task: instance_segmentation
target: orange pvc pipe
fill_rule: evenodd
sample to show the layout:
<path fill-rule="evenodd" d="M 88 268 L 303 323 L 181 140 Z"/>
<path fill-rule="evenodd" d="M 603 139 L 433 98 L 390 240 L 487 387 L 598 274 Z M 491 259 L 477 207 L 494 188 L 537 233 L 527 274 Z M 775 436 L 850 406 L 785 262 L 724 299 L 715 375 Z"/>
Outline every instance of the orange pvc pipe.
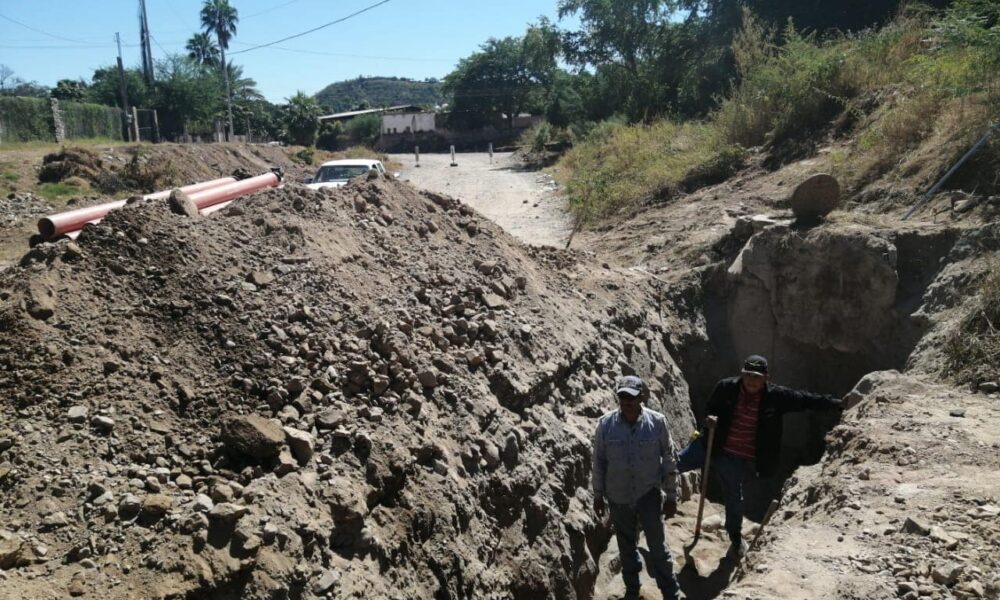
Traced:
<path fill-rule="evenodd" d="M 49 239 L 81 229 L 87 224 L 97 223 L 111 211 L 125 206 L 127 200 L 119 200 L 56 214 L 40 219 L 37 224 L 40 235 L 45 239 Z M 184 193 L 191 194 L 222 186 L 236 182 L 235 178 L 227 177 L 194 184 L 180 188 Z M 145 195 L 143 199 L 160 199 L 167 198 L 172 190 L 166 190 Z"/>
<path fill-rule="evenodd" d="M 202 211 L 208 208 L 269 187 L 277 187 L 282 180 L 277 173 L 269 173 L 225 185 L 189 194 L 189 196 L 196 206 Z"/>

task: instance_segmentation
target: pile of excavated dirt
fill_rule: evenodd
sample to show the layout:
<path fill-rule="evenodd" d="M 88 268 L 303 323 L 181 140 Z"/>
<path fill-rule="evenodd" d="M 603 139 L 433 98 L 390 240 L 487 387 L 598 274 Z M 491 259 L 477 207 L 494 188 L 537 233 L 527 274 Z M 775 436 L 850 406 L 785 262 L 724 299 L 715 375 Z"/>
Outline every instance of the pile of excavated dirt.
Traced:
<path fill-rule="evenodd" d="M 111 192 L 128 189 L 134 191 L 156 191 L 147 187 L 179 185 L 226 175 L 238 169 L 247 169 L 263 172 L 274 166 L 298 170 L 283 149 L 264 146 L 252 146 L 233 144 L 160 144 L 152 146 L 112 146 L 104 149 L 98 148 L 69 147 L 43 156 L 37 175 L 40 182 L 60 182 L 72 177 L 78 177 L 101 189 Z M 136 183 L 149 185 L 134 187 Z"/>
<path fill-rule="evenodd" d="M 590 436 L 597 416 L 611 408 L 610 383 L 622 373 L 636 372 L 651 381 L 653 407 L 668 413 L 678 442 L 686 440 L 693 423 L 686 384 L 663 343 L 666 323 L 648 300 L 655 291 L 641 275 L 593 266 L 586 254 L 527 248 L 456 200 L 377 178 L 322 192 L 294 186 L 254 194 L 209 217 L 192 219 L 174 214 L 161 202 L 140 202 L 113 213 L 72 242 L 39 245 L 0 277 L 0 587 L 6 597 L 196 598 L 583 598 L 591 595 L 611 533 L 589 509 Z"/>
<path fill-rule="evenodd" d="M 127 197 L 132 194 L 162 190 L 231 175 L 237 172 L 255 174 L 267 173 L 272 167 L 281 167 L 290 181 L 297 181 L 316 168 L 292 161 L 293 148 L 258 145 L 226 144 L 163 144 L 152 145 L 127 145 L 64 148 L 58 152 L 47 152 L 43 150 L 10 150 L 0 153 L 0 167 L 15 179 L 0 186 L 0 192 L 13 201 L 3 205 L 6 222 L 0 233 L 0 269 L 16 259 L 27 249 L 28 239 L 36 233 L 35 223 L 39 217 L 66 209 L 76 208 Z M 41 201 L 47 190 L 38 181 L 72 183 L 79 191 L 80 196 L 65 201 L 52 199 L 47 210 L 39 212 L 35 204 L 22 201 L 33 195 Z"/>
<path fill-rule="evenodd" d="M 101 172 L 105 170 L 105 165 L 95 151 L 85 148 L 63 148 L 58 152 L 49 154 L 43 157 L 42 165 L 38 173 L 38 181 L 52 183 L 63 181 L 72 177 L 76 177 L 96 183 Z"/>

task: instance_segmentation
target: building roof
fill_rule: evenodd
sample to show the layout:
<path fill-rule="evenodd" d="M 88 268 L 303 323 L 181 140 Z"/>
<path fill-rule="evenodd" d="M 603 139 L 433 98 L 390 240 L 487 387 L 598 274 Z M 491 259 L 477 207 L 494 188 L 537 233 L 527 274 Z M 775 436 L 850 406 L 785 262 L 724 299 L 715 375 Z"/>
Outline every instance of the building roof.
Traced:
<path fill-rule="evenodd" d="M 420 112 L 424 111 L 421 107 L 413 105 L 397 105 L 399 106 L 384 107 L 344 112 L 325 115 L 319 117 L 319 121 L 332 120 L 340 120 L 347 119 L 362 115 L 371 114 L 376 114 L 390 112 Z"/>

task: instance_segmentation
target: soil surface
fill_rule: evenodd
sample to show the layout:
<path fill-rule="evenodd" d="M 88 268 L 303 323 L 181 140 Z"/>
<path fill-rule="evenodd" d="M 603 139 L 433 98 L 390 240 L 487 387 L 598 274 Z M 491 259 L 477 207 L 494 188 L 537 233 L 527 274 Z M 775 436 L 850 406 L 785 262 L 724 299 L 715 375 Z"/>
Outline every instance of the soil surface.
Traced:
<path fill-rule="evenodd" d="M 748 501 L 780 497 L 780 509 L 742 565 L 724 557 L 721 506 L 707 504 L 703 538 L 688 552 L 697 509 L 696 478 L 686 476 L 680 514 L 665 524 L 687 599 L 736 598 L 995 600 L 1000 597 L 999 371 L 970 388 L 948 385 L 942 348 L 962 317 L 975 309 L 977 284 L 1000 253 L 1000 228 L 985 207 L 949 212 L 947 198 L 935 200 L 910 224 L 897 219 L 916 197 L 915 189 L 851 198 L 824 221 L 806 226 L 793 222 L 787 200 L 797 182 L 830 166 L 824 155 L 770 172 L 754 166 L 725 183 L 664 204 L 644 207 L 580 235 L 563 251 L 570 224 L 544 175 L 520 171 L 510 156 L 446 156 L 397 156 L 405 181 L 365 178 L 338 190 L 313 191 L 294 184 L 250 196 L 209 217 L 181 217 L 159 202 L 138 202 L 85 229 L 78 240 L 41 244 L 0 273 L 0 598 L 409 598 L 610 600 L 624 593 L 613 532 L 591 509 L 590 441 L 597 418 L 613 407 L 612 382 L 623 373 L 637 373 L 651 384 L 650 406 L 667 414 L 678 448 L 690 437 L 714 380 L 736 372 L 740 353 L 765 344 L 775 381 L 861 402 L 842 415 L 805 415 L 786 425 L 784 477 L 748 487 Z M 11 228 L 46 208 L 29 197 L 9 201 Z M 659 598 L 644 575 L 643 599 Z"/>
<path fill-rule="evenodd" d="M 557 186 L 550 176 L 537 171 L 525 170 L 521 162 L 511 153 L 494 153 L 492 161 L 488 153 L 462 153 L 456 155 L 457 167 L 451 167 L 451 154 L 421 154 L 418 168 L 413 154 L 390 155 L 393 160 L 403 166 L 399 176 L 417 187 L 449 195 L 459 199 L 499 225 L 515 237 L 529 244 L 564 247 L 572 227 L 572 221 L 566 210 L 564 198 L 559 195 Z"/>

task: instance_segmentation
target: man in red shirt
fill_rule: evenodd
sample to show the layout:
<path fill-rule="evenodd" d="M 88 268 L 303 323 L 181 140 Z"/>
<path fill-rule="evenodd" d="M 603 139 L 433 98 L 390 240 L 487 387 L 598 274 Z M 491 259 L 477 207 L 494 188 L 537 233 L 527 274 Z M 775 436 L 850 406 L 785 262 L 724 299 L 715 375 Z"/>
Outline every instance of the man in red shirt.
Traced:
<path fill-rule="evenodd" d="M 753 355 L 746 359 L 740 376 L 721 380 L 717 384 L 707 405 L 706 425 L 716 426 L 712 451 L 712 472 L 717 474 L 723 484 L 726 514 L 725 527 L 731 541 L 730 555 L 742 556 L 747 549 L 741 535 L 744 510 L 743 483 L 746 478 L 754 476 L 766 477 L 775 474 L 782 435 L 782 417 L 784 413 L 812 409 L 842 409 L 841 400 L 832 396 L 815 394 L 774 385 L 768 382 L 768 362 L 763 356 Z M 681 473 L 701 468 L 705 462 L 707 437 L 704 433 L 679 455 L 678 469 Z"/>

